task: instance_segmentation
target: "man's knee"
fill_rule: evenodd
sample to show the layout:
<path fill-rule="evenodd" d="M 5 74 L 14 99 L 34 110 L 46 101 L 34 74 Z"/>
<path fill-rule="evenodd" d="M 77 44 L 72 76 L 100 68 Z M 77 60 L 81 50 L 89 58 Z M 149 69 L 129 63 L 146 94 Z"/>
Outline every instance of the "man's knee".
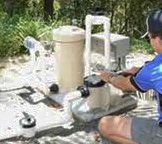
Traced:
<path fill-rule="evenodd" d="M 111 125 L 111 120 L 109 120 L 113 117 L 109 116 L 108 116 L 101 118 L 101 120 L 99 122 L 99 123 L 98 127 L 101 134 L 104 134 L 105 132 L 108 133 L 109 129 L 109 125 Z"/>

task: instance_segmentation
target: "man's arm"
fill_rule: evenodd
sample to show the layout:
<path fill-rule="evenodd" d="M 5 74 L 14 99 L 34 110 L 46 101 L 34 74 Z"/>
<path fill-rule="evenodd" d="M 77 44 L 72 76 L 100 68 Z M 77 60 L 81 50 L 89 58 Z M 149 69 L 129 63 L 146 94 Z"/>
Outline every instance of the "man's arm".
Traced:
<path fill-rule="evenodd" d="M 134 75 L 142 68 L 140 67 L 132 67 L 132 68 L 125 71 L 123 72 L 129 73 L 133 75 Z"/>
<path fill-rule="evenodd" d="M 128 76 L 126 77 L 122 75 L 114 75 L 113 73 L 109 72 L 101 72 L 100 77 L 102 80 L 111 84 L 115 87 L 122 90 L 123 91 L 137 91 L 137 90 L 132 84 L 130 81 L 130 77 L 132 76 Z"/>

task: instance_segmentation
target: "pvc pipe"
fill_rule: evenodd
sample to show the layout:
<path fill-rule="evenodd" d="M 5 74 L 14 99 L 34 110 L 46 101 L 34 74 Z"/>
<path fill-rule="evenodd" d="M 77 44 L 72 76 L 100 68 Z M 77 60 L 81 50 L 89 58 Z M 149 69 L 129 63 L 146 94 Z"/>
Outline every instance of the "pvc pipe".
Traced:
<path fill-rule="evenodd" d="M 105 46 L 104 53 L 105 58 L 106 62 L 106 64 L 105 68 L 108 69 L 110 68 L 110 55 L 111 51 L 110 40 L 110 20 L 109 19 L 105 17 L 104 30 L 104 36 L 105 40 L 104 45 Z"/>
<path fill-rule="evenodd" d="M 87 15 L 86 18 L 85 22 L 86 28 L 86 34 L 85 38 L 86 36 L 85 47 L 85 68 L 86 76 L 89 75 L 90 75 L 90 70 L 91 56 L 91 30 L 92 20 L 92 16 L 91 15 Z"/>
<path fill-rule="evenodd" d="M 97 16 L 87 15 L 86 18 L 85 22 L 86 28 L 86 36 L 85 53 L 85 63 L 86 67 L 85 71 L 88 73 L 85 75 L 90 75 L 91 73 L 90 67 L 91 61 L 91 31 L 92 27 L 90 26 L 95 25 L 99 25 L 104 24 L 104 41 L 105 39 L 104 44 L 104 54 L 106 61 L 105 69 L 109 69 L 110 65 L 110 19 L 104 16 Z"/>

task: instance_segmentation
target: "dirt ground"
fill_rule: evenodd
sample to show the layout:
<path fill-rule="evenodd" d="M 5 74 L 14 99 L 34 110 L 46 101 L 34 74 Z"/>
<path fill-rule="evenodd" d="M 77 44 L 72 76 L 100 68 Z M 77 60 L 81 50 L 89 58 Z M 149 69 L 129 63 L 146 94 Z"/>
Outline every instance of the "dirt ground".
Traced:
<path fill-rule="evenodd" d="M 95 120 L 95 121 L 88 123 L 81 122 L 77 121 L 74 123 L 74 128 L 70 130 L 66 129 L 58 128 L 52 129 L 48 131 L 43 132 L 36 136 L 36 138 L 28 140 L 25 140 L 21 138 L 14 140 L 8 140 L 1 142 L 0 143 L 1 144 L 99 144 L 98 142 L 94 141 L 94 139 L 92 133 L 93 133 L 97 130 L 98 120 Z M 29 61 L 30 60 L 28 56 L 24 55 L 19 57 L 14 58 L 2 59 L 0 62 L 0 91 L 1 89 L 10 88 L 14 86 L 9 84 L 16 80 L 20 72 Z M 141 117 L 149 117 L 155 119 L 156 119 L 156 104 L 153 102 L 149 102 L 140 99 L 138 103 L 138 108 L 127 113 L 125 114 L 129 115 Z M 143 65 L 145 61 L 151 60 L 153 57 L 153 55 L 148 55 L 140 53 L 133 53 L 127 56 L 126 57 L 126 68 L 129 68 L 133 66 L 139 66 Z M 96 55 L 92 57 L 97 63 L 102 64 L 102 59 L 99 54 L 97 58 Z"/>

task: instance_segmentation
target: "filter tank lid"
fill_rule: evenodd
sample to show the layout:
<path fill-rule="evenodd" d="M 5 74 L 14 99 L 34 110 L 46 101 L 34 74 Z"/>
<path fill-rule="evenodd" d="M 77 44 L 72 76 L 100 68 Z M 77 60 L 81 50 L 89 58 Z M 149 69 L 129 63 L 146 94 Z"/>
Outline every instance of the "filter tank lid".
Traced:
<path fill-rule="evenodd" d="M 84 29 L 79 28 L 79 27 L 67 25 L 68 26 L 62 26 L 58 28 L 53 30 L 53 40 L 61 42 L 73 42 L 83 40 L 85 39 L 85 33 Z"/>
<path fill-rule="evenodd" d="M 93 75 L 88 76 L 84 78 L 84 84 L 88 87 L 100 87 L 104 86 L 106 82 L 105 82 L 102 80 L 101 79 L 98 75 L 93 74 Z"/>

